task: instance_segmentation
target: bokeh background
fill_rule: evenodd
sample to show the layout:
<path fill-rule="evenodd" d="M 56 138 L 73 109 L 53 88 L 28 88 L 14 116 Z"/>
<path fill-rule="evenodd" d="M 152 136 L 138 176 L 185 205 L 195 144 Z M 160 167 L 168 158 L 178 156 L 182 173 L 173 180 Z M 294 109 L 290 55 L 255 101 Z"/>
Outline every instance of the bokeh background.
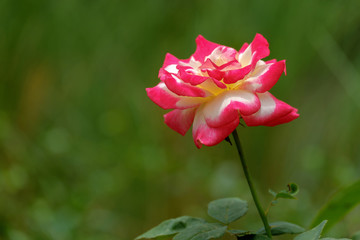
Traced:
<path fill-rule="evenodd" d="M 53 239 L 126 240 L 131 239 L 165 219 L 182 215 L 206 217 L 206 204 L 216 198 L 237 196 L 250 201 L 249 192 L 242 174 L 235 148 L 225 142 L 213 147 L 196 148 L 189 132 L 184 138 L 163 124 L 162 115 L 166 113 L 147 98 L 145 88 L 154 86 L 158 83 L 157 74 L 167 51 L 180 58 L 188 58 L 195 49 L 195 39 L 199 33 L 210 40 L 239 49 L 244 42 L 251 42 L 256 33 L 261 33 L 269 40 L 272 58 L 287 59 L 287 76 L 283 76 L 271 92 L 277 97 L 298 108 L 301 115 L 295 122 L 272 128 L 262 127 L 238 129 L 249 164 L 264 205 L 272 199 L 267 189 L 282 190 L 289 181 L 299 183 L 301 190 L 296 201 L 281 201 L 270 213 L 270 221 L 285 220 L 308 226 L 319 209 L 335 191 L 352 183 L 360 178 L 360 93 L 360 0 L 324 0 L 280 1 L 257 0 L 198 0 L 194 1 L 162 0 L 103 1 L 99 0 L 0 0 L 0 239 L 20 240 L 37 239 L 42 240 Z M 356 209 L 332 230 L 334 236 L 349 236 L 360 229 L 360 208 Z M 261 226 L 254 205 L 250 203 L 250 211 L 244 220 L 237 222 L 238 227 L 256 229 Z"/>

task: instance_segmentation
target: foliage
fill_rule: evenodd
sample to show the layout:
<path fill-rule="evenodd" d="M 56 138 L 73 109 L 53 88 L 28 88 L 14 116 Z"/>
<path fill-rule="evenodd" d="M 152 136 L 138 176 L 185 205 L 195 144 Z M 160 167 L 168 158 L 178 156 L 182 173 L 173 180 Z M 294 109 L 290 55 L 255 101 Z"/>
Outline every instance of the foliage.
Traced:
<path fill-rule="evenodd" d="M 204 219 L 196 218 L 185 216 L 173 219 L 166 220 L 135 239 L 135 240 L 148 239 L 163 239 L 171 236 L 174 240 L 203 240 L 220 239 L 225 240 L 229 239 L 246 240 L 268 240 L 264 227 L 256 231 L 235 229 L 231 228 L 229 225 L 245 215 L 248 209 L 247 202 L 238 198 L 225 198 L 212 201 L 208 205 L 208 215 L 221 223 L 212 223 L 208 222 Z M 325 220 L 310 230 L 305 232 L 305 229 L 293 223 L 285 222 L 282 221 L 270 223 L 271 231 L 272 235 L 275 236 L 286 234 L 299 234 L 293 240 L 336 240 L 336 238 L 320 238 L 327 221 Z M 296 184 L 294 184 L 295 188 L 290 188 L 289 192 L 297 192 L 298 188 Z M 351 240 L 347 238 L 341 238 L 340 240 Z M 353 239 L 357 239 L 355 235 Z"/>
<path fill-rule="evenodd" d="M 305 231 L 305 229 L 295 224 L 287 222 L 272 222 L 274 223 L 270 223 L 270 224 L 272 235 L 279 235 L 288 233 L 291 234 L 297 234 L 301 233 Z M 263 228 L 259 230 L 258 229 L 257 234 L 265 234 L 265 229 Z"/>
<path fill-rule="evenodd" d="M 324 231 L 332 226 L 338 222 L 352 209 L 357 205 L 360 204 L 360 180 L 347 187 L 337 192 L 326 204 L 319 212 L 315 219 L 314 219 L 312 224 L 313 226 L 319 223 L 323 219 L 327 219 L 328 223 L 326 226 Z"/>
<path fill-rule="evenodd" d="M 295 195 L 299 192 L 299 188 L 297 184 L 293 183 L 289 183 L 287 186 L 288 188 L 284 190 L 282 190 L 278 192 L 272 191 L 274 190 L 269 189 L 269 193 L 274 197 L 269 206 L 267 210 L 266 209 L 266 213 L 267 215 L 269 211 L 271 206 L 275 206 L 278 202 L 278 199 L 296 199 Z"/>
<path fill-rule="evenodd" d="M 147 239 L 151 238 L 164 237 L 174 235 L 185 229 L 189 226 L 197 225 L 205 223 L 205 220 L 186 216 L 182 216 L 182 217 L 167 220 L 158 225 L 147 232 L 137 237 L 136 239 Z"/>
<path fill-rule="evenodd" d="M 212 201 L 208 206 L 208 215 L 221 223 L 211 223 L 207 222 L 203 219 L 188 217 L 181 217 L 174 219 L 167 220 L 136 238 L 136 240 L 145 239 L 161 239 L 165 237 L 169 237 L 174 235 L 173 240 L 199 240 L 222 239 L 250 239 L 255 240 L 268 239 L 263 228 L 256 231 L 233 229 L 229 225 L 245 215 L 248 209 L 247 202 L 238 198 L 225 198 Z M 272 235 L 293 234 L 297 234 L 303 232 L 305 229 L 295 224 L 286 222 L 275 222 L 270 224 Z M 182 226 L 175 229 L 174 226 L 178 226 Z"/>
<path fill-rule="evenodd" d="M 246 214 L 246 213 L 248 209 L 248 205 L 246 201 L 236 198 L 227 198 L 225 199 L 221 199 L 215 200 L 209 203 L 208 208 L 208 215 L 224 224 L 229 224 L 237 220 Z"/>
<path fill-rule="evenodd" d="M 322 232 L 327 222 L 328 221 L 324 220 L 317 226 L 312 229 L 297 236 L 294 240 L 316 240 L 320 239 Z M 331 240 L 335 240 L 335 238 L 321 238 L 321 239 L 326 240 L 324 239 Z M 344 238 L 338 239 L 340 240 L 349 240 L 351 239 Z"/>
<path fill-rule="evenodd" d="M 288 189 L 284 190 L 281 190 L 281 191 L 277 193 L 272 190 L 269 190 L 270 193 L 274 196 L 274 200 L 272 201 L 276 201 L 280 198 L 289 199 L 297 199 L 294 197 L 299 191 L 299 187 L 294 183 L 289 183 L 288 185 Z"/>

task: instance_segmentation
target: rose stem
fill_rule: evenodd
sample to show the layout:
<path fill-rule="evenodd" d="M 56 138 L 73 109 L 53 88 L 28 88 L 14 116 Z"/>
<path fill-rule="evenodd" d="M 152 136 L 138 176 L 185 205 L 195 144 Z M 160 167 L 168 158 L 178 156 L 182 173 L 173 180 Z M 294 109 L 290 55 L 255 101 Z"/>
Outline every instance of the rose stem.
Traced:
<path fill-rule="evenodd" d="M 240 142 L 236 129 L 232 132 L 232 134 L 236 144 L 240 160 L 242 164 L 243 170 L 253 198 L 259 214 L 261 218 L 266 231 L 267 235 L 271 240 L 272 238 L 271 229 L 268 223 L 267 217 L 266 216 L 257 196 L 256 192 L 251 179 L 245 159 L 243 151 Z"/>

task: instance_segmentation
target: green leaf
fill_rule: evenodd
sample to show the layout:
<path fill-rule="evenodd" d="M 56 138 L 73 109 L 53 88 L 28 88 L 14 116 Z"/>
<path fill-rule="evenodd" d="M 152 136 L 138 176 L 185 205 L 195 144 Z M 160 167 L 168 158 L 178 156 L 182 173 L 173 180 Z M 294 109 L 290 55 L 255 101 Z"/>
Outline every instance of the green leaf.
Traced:
<path fill-rule="evenodd" d="M 321 234 L 322 231 L 327 221 L 325 219 L 324 221 L 319 224 L 319 225 L 312 229 L 308 231 L 301 234 L 294 238 L 294 240 L 318 240 L 320 238 Z"/>
<path fill-rule="evenodd" d="M 136 238 L 136 240 L 143 239 L 151 239 L 161 237 L 170 236 L 175 234 L 183 230 L 188 228 L 190 226 L 196 225 L 202 223 L 206 222 L 205 221 L 204 219 L 189 217 L 190 216 L 183 216 L 176 218 L 167 220 L 161 223 L 160 224 L 141 235 Z"/>
<path fill-rule="evenodd" d="M 269 224 L 271 228 L 271 231 L 272 235 L 291 234 L 297 234 L 301 233 L 305 231 L 305 229 L 297 225 L 292 223 L 279 221 L 280 222 L 274 222 Z M 257 234 L 264 234 L 266 233 L 264 228 L 262 228 L 257 231 Z"/>
<path fill-rule="evenodd" d="M 223 198 L 225 199 L 221 199 L 215 200 L 209 203 L 208 208 L 208 214 L 215 219 L 225 224 L 228 224 L 235 221 L 244 215 L 245 215 L 248 209 L 248 205 L 247 202 L 238 198 Z"/>
<path fill-rule="evenodd" d="M 241 236 L 250 235 L 254 234 L 254 233 L 250 231 L 243 230 L 231 229 L 233 230 L 228 230 L 229 233 L 230 231 L 230 233 L 240 237 Z"/>
<path fill-rule="evenodd" d="M 271 189 L 268 190 L 270 194 L 274 196 L 275 199 L 277 194 L 277 193 Z"/>
<path fill-rule="evenodd" d="M 231 233 L 227 231 L 228 232 L 224 232 L 226 233 L 219 239 L 222 240 L 237 240 L 237 236 L 232 234 Z"/>
<path fill-rule="evenodd" d="M 360 231 L 356 233 L 352 236 L 352 240 L 360 240 Z"/>
<path fill-rule="evenodd" d="M 292 194 L 283 190 L 276 194 L 276 199 L 282 198 L 285 199 L 296 199 Z"/>
<path fill-rule="evenodd" d="M 321 240 L 350 240 L 352 239 L 344 238 L 321 238 Z"/>
<path fill-rule="evenodd" d="M 294 196 L 299 192 L 299 188 L 297 184 L 293 183 L 290 183 L 286 186 L 289 188 L 285 190 L 281 190 L 281 191 L 277 193 L 270 189 L 269 188 L 269 193 L 273 195 L 274 196 L 274 200 L 276 200 L 280 198 L 287 199 L 297 199 Z"/>
<path fill-rule="evenodd" d="M 353 208 L 360 203 L 360 180 L 350 186 L 337 192 L 331 199 L 320 211 L 313 221 L 311 226 L 315 226 L 323 219 L 327 219 L 328 223 L 324 231 L 326 231 L 339 221 Z"/>
<path fill-rule="evenodd" d="M 187 228 L 176 235 L 173 239 L 174 240 L 207 240 L 219 238 L 223 236 L 225 234 L 227 227 L 219 224 L 211 223 L 201 223 L 203 224 L 198 224 L 191 227 Z"/>
<path fill-rule="evenodd" d="M 289 183 L 288 185 L 289 191 L 288 189 L 289 193 L 292 193 L 290 194 L 295 195 L 299 192 L 299 188 L 297 184 L 293 183 Z"/>

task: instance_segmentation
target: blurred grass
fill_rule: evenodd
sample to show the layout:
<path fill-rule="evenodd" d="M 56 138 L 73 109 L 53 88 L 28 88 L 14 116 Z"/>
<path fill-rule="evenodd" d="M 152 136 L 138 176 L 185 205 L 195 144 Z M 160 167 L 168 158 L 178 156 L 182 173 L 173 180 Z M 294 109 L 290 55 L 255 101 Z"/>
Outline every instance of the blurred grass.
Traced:
<path fill-rule="evenodd" d="M 342 1 L 305 0 L 300 2 L 281 0 L 230 1 L 210 0 L 185 1 L 145 0 L 124 1 L 38 0 L 1 0 L 0 8 L 0 239 L 22 240 L 31 239 L 130 239 L 167 218 L 183 215 L 205 216 L 207 203 L 215 198 L 235 196 L 250 199 L 234 149 L 226 143 L 213 147 L 197 150 L 192 141 L 191 134 L 182 137 L 165 126 L 161 116 L 166 112 L 148 100 L 144 88 L 153 86 L 158 82 L 157 73 L 167 51 L 180 58 L 187 58 L 195 49 L 195 38 L 200 33 L 210 40 L 239 49 L 244 41 L 250 42 L 257 32 L 262 33 L 270 42 L 271 58 L 287 59 L 287 77 L 283 76 L 272 91 L 274 95 L 298 108 L 301 115 L 299 119 L 289 124 L 272 128 L 263 127 L 239 129 L 250 166 L 265 203 L 271 199 L 266 189 L 282 189 L 290 180 L 298 183 L 301 188 L 298 201 L 283 202 L 284 208 L 276 206 L 270 214 L 272 220 L 285 220 L 307 225 L 334 191 L 360 178 L 359 120 L 360 22 L 360 2 L 356 0 Z M 348 236 L 360 229 L 358 217 L 360 210 L 356 210 L 334 229 L 334 234 Z M 239 222 L 239 226 L 257 228 L 261 224 L 251 204 L 247 222 Z"/>

